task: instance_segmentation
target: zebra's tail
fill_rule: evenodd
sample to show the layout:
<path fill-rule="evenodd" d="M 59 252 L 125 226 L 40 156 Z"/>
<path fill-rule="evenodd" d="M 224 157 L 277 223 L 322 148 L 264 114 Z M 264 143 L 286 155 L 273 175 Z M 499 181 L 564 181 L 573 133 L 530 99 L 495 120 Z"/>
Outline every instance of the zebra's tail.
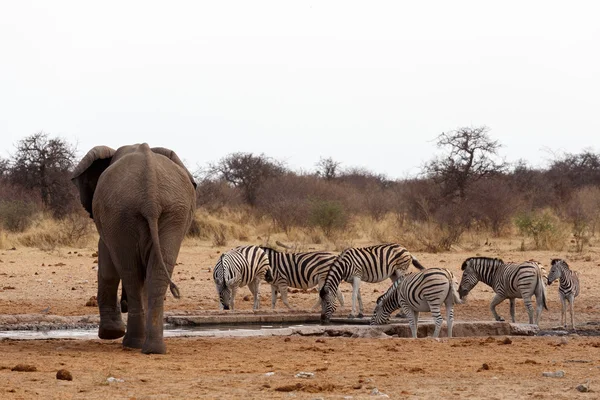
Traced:
<path fill-rule="evenodd" d="M 546 291 L 544 282 L 544 278 L 541 271 L 538 277 L 538 286 L 541 291 L 541 298 L 543 306 L 545 310 L 548 310 L 546 302 Z"/>
<path fill-rule="evenodd" d="M 448 271 L 450 274 L 449 279 L 450 291 L 453 299 L 453 303 L 456 304 L 463 304 L 464 302 L 460 297 L 460 296 L 457 289 L 458 283 L 455 281 L 454 276 L 450 271 Z"/>
<path fill-rule="evenodd" d="M 424 270 L 425 268 L 413 255 L 412 258 L 412 263 L 416 268 L 420 270 Z"/>

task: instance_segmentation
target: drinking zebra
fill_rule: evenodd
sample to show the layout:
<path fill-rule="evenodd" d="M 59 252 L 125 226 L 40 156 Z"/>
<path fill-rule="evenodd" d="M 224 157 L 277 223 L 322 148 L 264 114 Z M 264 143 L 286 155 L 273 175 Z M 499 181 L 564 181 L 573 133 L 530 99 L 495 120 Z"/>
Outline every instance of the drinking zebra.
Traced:
<path fill-rule="evenodd" d="M 453 304 L 462 303 L 457 292 L 458 284 L 450 271 L 442 268 L 431 268 L 415 273 L 406 274 L 395 281 L 385 294 L 379 297 L 371 321 L 371 325 L 384 324 L 388 322 L 392 312 L 400 308 L 409 316 L 409 323 L 413 339 L 417 337 L 417 329 L 419 312 L 430 311 L 435 323 L 435 330 L 432 337 L 438 338 L 442 326 L 441 305 L 445 304 L 447 315 L 447 327 L 448 337 L 452 337 L 453 317 Z"/>
<path fill-rule="evenodd" d="M 512 322 L 515 323 L 515 298 L 523 298 L 528 315 L 530 324 L 538 324 L 543 307 L 547 310 L 545 296 L 545 286 L 540 266 L 536 262 L 527 261 L 520 264 L 512 263 L 505 263 L 499 258 L 473 257 L 465 260 L 462 265 L 463 274 L 459 289 L 460 298 L 463 299 L 477 283 L 481 281 L 492 288 L 496 294 L 492 300 L 490 306 L 491 311 L 496 321 L 505 321 L 496 311 L 496 306 L 508 298 L 510 302 L 510 311 Z M 536 295 L 536 305 L 537 309 L 534 320 L 534 312 L 532 302 L 532 295 Z"/>
<path fill-rule="evenodd" d="M 268 257 L 271 269 L 270 273 L 266 276 L 265 280 L 271 284 L 272 296 L 272 308 L 274 308 L 277 300 L 277 293 L 280 292 L 282 301 L 287 308 L 292 308 L 289 304 L 287 298 L 287 291 L 288 287 L 300 289 L 308 289 L 318 286 L 319 291 L 322 287 L 330 267 L 338 255 L 327 252 L 309 252 L 287 253 L 282 252 L 266 247 L 262 247 Z M 342 294 L 338 287 L 336 295 L 341 304 L 344 305 L 344 299 Z M 319 306 L 321 301 L 319 297 L 313 309 Z"/>
<path fill-rule="evenodd" d="M 571 270 L 566 262 L 561 259 L 552 259 L 551 264 L 551 269 L 547 281 L 549 286 L 554 280 L 559 279 L 559 297 L 562 305 L 561 316 L 561 325 L 566 327 L 566 302 L 568 301 L 570 306 L 571 324 L 572 329 L 574 329 L 574 299 L 580 294 L 580 286 L 577 272 Z"/>
<path fill-rule="evenodd" d="M 356 304 L 358 300 L 360 319 L 363 315 L 363 305 L 359 290 L 361 281 L 372 283 L 377 283 L 389 278 L 394 282 L 405 273 L 411 263 L 420 270 L 425 269 L 414 256 L 399 244 L 385 244 L 361 248 L 349 248 L 343 251 L 334 261 L 328 273 L 324 284 L 320 291 L 320 295 L 322 308 L 321 319 L 326 321 L 330 319 L 336 308 L 335 295 L 342 280 L 352 283 L 353 288 L 352 299 L 352 311 L 349 318 L 354 318 L 356 314 Z"/>
<path fill-rule="evenodd" d="M 239 246 L 221 255 L 214 268 L 213 273 L 213 277 L 219 297 L 219 309 L 234 310 L 235 296 L 238 287 L 248 286 L 254 299 L 253 310 L 259 309 L 260 303 L 259 290 L 260 280 L 265 278 L 265 274 L 269 271 L 269 264 L 267 255 L 259 246 Z"/>

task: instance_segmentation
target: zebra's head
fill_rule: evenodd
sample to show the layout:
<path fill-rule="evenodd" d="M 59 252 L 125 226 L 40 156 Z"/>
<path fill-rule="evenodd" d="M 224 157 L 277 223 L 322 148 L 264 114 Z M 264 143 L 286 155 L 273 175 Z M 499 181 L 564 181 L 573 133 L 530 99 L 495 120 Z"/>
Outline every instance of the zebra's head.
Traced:
<path fill-rule="evenodd" d="M 213 278 L 219 298 L 219 302 L 220 308 L 227 310 L 229 309 L 230 290 L 227 286 L 225 278 L 225 271 L 224 267 L 223 262 L 224 255 L 221 255 L 218 260 L 213 270 Z"/>
<path fill-rule="evenodd" d="M 560 259 L 552 259 L 551 264 L 551 269 L 549 274 L 548 275 L 547 280 L 547 284 L 550 285 L 555 280 L 560 278 L 561 277 L 564 270 L 569 268 L 568 264 L 564 260 Z"/>
<path fill-rule="evenodd" d="M 402 275 L 402 279 L 395 281 L 387 291 L 383 294 L 377 298 L 376 305 L 369 325 L 379 325 L 386 324 L 389 320 L 392 312 L 394 311 L 395 307 L 391 306 L 391 297 L 397 295 L 397 290 L 399 283 L 405 278 Z"/>
<path fill-rule="evenodd" d="M 332 263 L 326 277 L 325 282 L 319 293 L 321 301 L 321 322 L 328 322 L 335 311 L 337 306 L 336 301 L 336 293 L 341 281 L 346 278 L 348 268 L 350 264 L 349 257 L 346 256 L 347 250 L 346 248 Z"/>
<path fill-rule="evenodd" d="M 487 283 L 492 275 L 496 272 L 498 267 L 505 264 L 502 260 L 497 258 L 481 257 L 471 257 L 464 261 L 461 267 L 463 273 L 458 292 L 461 300 L 464 299 L 480 280 L 482 280 Z"/>
<path fill-rule="evenodd" d="M 237 280 L 239 280 L 239 276 L 236 281 L 236 278 L 232 272 L 230 264 L 231 260 L 229 255 L 226 253 L 220 257 L 220 261 L 222 272 L 222 278 L 217 286 L 217 289 L 219 293 L 219 299 L 220 303 L 225 310 L 229 310 L 231 302 L 232 290 L 233 286 L 237 284 Z"/>

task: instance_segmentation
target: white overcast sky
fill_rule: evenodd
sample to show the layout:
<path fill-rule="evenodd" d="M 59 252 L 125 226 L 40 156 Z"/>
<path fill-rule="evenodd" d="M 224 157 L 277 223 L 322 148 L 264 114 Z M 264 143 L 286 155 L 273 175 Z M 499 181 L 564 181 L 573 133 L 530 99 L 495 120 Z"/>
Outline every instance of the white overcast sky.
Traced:
<path fill-rule="evenodd" d="M 0 2 L 0 155 L 6 157 L 17 140 L 41 130 L 77 143 L 80 155 L 98 143 L 113 147 L 138 142 L 175 149 L 192 170 L 236 151 L 263 153 L 286 162 L 289 168 L 311 170 L 320 157 L 331 157 L 346 166 L 361 166 L 394 178 L 414 175 L 435 153 L 434 138 L 441 132 L 464 126 L 489 125 L 492 136 L 505 144 L 502 153 L 510 162 L 522 158 L 541 166 L 556 152 L 577 152 L 586 148 L 600 151 L 600 2 L 559 1 L 363 1 L 159 1 L 18 1 Z"/>

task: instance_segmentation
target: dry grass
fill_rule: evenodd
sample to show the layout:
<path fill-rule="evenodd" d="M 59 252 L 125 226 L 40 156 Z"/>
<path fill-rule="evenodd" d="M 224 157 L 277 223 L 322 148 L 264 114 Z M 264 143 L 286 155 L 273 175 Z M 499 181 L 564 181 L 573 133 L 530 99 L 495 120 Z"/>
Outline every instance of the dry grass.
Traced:
<path fill-rule="evenodd" d="M 296 251 L 309 251 L 315 249 L 334 251 L 340 251 L 348 247 L 392 242 L 399 243 L 414 252 L 422 252 L 435 253 L 445 251 L 442 244 L 446 234 L 438 225 L 432 222 L 409 222 L 396 213 L 389 213 L 377 219 L 367 215 L 355 215 L 351 217 L 346 229 L 336 232 L 328 237 L 317 227 L 294 227 L 284 231 L 267 218 L 257 216 L 250 210 L 242 208 L 234 210 L 221 209 L 217 212 L 211 212 L 201 209 L 197 210 L 195 225 L 184 241 L 183 246 L 206 245 L 208 241 L 213 247 L 233 247 L 240 244 L 252 243 L 277 247 L 277 241 L 288 244 Z M 85 214 L 75 214 L 59 221 L 40 214 L 29 229 L 21 233 L 12 233 L 0 230 L 0 249 L 10 248 L 14 246 L 34 247 L 46 250 L 62 247 L 79 247 L 94 246 L 98 236 L 92 221 Z M 571 250 L 573 240 L 569 225 L 562 221 L 555 221 L 555 229 L 544 238 L 545 247 L 551 250 Z M 488 238 L 495 238 L 492 232 L 474 228 L 464 233 L 460 241 L 452 246 L 450 250 L 476 250 L 488 242 Z M 522 242 L 524 251 L 534 248 L 532 239 L 518 234 L 518 229 L 514 226 L 506 230 L 506 237 L 515 238 L 515 250 L 519 249 Z"/>

